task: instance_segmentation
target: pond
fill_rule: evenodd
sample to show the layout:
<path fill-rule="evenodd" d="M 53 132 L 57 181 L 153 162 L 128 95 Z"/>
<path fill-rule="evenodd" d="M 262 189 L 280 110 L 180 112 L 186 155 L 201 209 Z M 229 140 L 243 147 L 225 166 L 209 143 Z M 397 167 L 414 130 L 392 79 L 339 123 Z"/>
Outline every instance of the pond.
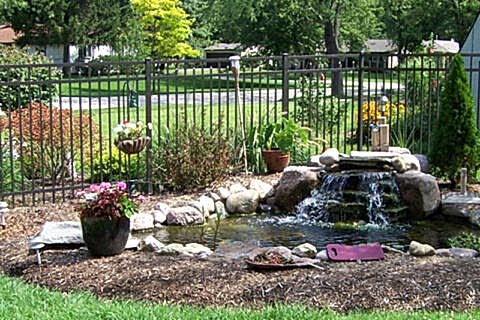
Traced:
<path fill-rule="evenodd" d="M 448 219 L 441 217 L 428 220 L 394 224 L 384 226 L 370 225 L 360 225 L 313 223 L 299 220 L 294 216 L 248 215 L 232 217 L 222 220 L 217 229 L 215 221 L 211 221 L 205 225 L 200 226 L 178 227 L 169 226 L 156 231 L 155 237 L 166 244 L 174 242 L 183 243 L 195 242 L 203 244 L 214 250 L 230 246 L 235 243 L 245 246 L 272 246 L 283 245 L 291 248 L 302 243 L 308 242 L 320 249 L 324 248 L 328 243 L 354 244 L 370 242 L 379 242 L 405 251 L 411 240 L 430 244 L 436 248 L 447 246 L 447 239 L 463 231 L 468 231 L 480 234 L 480 230 L 472 228 L 464 221 Z"/>

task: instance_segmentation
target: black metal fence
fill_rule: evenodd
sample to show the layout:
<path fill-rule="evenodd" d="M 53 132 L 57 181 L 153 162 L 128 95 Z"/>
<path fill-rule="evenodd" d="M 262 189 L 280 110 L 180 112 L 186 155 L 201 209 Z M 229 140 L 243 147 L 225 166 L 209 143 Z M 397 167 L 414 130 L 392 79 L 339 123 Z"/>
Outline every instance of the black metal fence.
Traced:
<path fill-rule="evenodd" d="M 229 59 L 215 59 L 118 62 L 97 62 L 55 65 L 0 65 L 0 105 L 5 114 L 1 119 L 0 142 L 0 195 L 15 202 L 28 203 L 64 199 L 73 195 L 75 190 L 94 182 L 120 179 L 144 182 L 151 193 L 156 183 L 152 171 L 152 159 L 155 145 L 159 145 L 163 134 L 194 126 L 211 131 L 218 127 L 238 143 L 238 133 L 242 125 L 247 132 L 283 116 L 291 117 L 311 130 L 312 138 L 320 138 L 328 145 L 346 153 L 352 150 L 370 150 L 370 125 L 382 114 L 386 116 L 390 125 L 391 145 L 406 147 L 417 153 L 428 153 L 431 147 L 431 130 L 438 115 L 439 95 L 451 56 L 438 54 L 393 55 L 353 53 L 340 55 L 284 56 L 241 58 L 238 78 L 231 72 Z M 114 144 L 113 127 L 125 120 L 153 123 L 153 130 L 147 129 L 146 134 L 152 138 L 152 144 L 143 152 L 137 155 L 127 156 L 118 151 Z M 467 72 L 478 80 L 479 67 L 472 68 L 472 62 Z M 465 57 L 478 60 L 480 53 Z M 310 152 L 321 152 L 318 148 Z"/>

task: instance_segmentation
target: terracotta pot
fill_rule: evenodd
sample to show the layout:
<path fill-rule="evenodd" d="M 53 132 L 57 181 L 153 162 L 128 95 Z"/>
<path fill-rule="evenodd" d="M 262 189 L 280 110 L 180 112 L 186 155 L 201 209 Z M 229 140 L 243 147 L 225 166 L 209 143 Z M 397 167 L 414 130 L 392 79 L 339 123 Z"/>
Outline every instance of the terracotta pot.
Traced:
<path fill-rule="evenodd" d="M 125 248 L 130 232 L 130 219 L 125 217 L 111 219 L 103 217 L 82 217 L 81 222 L 83 238 L 90 253 L 94 256 L 109 256 L 121 253 Z"/>
<path fill-rule="evenodd" d="M 268 173 L 274 173 L 281 172 L 288 166 L 290 158 L 290 154 L 282 151 L 280 150 L 263 150 L 262 155 L 266 164 Z"/>
<path fill-rule="evenodd" d="M 126 140 L 119 141 L 117 144 L 117 148 L 121 151 L 127 154 L 136 154 L 140 152 L 147 146 L 150 141 L 150 137 L 144 136 L 146 137 L 141 137 L 136 139 Z"/>

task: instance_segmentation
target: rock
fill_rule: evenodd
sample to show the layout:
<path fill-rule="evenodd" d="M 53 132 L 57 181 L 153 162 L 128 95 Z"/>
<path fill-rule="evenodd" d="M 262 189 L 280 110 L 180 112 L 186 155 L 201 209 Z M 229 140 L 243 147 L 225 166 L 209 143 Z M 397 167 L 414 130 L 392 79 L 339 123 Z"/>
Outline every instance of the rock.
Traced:
<path fill-rule="evenodd" d="M 422 154 L 414 154 L 418 161 L 420 166 L 420 171 L 425 173 L 429 173 L 430 171 L 430 164 L 428 159 L 427 156 L 426 156 Z"/>
<path fill-rule="evenodd" d="M 210 216 L 211 219 L 213 215 L 213 218 L 216 219 L 217 217 L 224 218 L 227 216 L 228 216 L 228 214 L 226 210 L 225 205 L 222 201 L 216 201 L 215 204 L 215 213 Z"/>
<path fill-rule="evenodd" d="M 132 231 L 136 231 L 149 230 L 154 228 L 154 218 L 152 214 L 148 213 L 140 212 L 141 213 L 134 214 L 130 219 L 130 228 Z"/>
<path fill-rule="evenodd" d="M 211 249 L 207 247 L 197 243 L 189 243 L 185 245 L 185 251 L 193 255 L 210 255 L 213 253 Z"/>
<path fill-rule="evenodd" d="M 233 194 L 238 192 L 242 192 L 248 190 L 242 184 L 238 183 L 234 184 L 233 184 L 229 187 L 229 191 Z"/>
<path fill-rule="evenodd" d="M 254 213 L 257 209 L 260 200 L 260 196 L 257 190 L 246 190 L 239 192 L 233 193 L 227 198 L 226 205 L 226 209 L 228 213 L 247 214 Z"/>
<path fill-rule="evenodd" d="M 309 196 L 312 190 L 319 185 L 320 181 L 316 172 L 312 171 L 307 167 L 287 167 L 284 171 L 275 191 L 275 196 L 271 204 L 286 212 L 291 212 L 300 201 Z"/>
<path fill-rule="evenodd" d="M 461 217 L 467 218 L 472 224 L 480 227 L 480 197 L 478 197 L 474 194 L 470 194 L 464 195 L 460 193 L 448 193 L 445 197 L 441 202 L 441 211 L 443 215 Z"/>
<path fill-rule="evenodd" d="M 402 254 L 404 254 L 406 253 L 400 250 L 384 244 L 381 245 L 381 246 L 384 251 L 387 252 Z"/>
<path fill-rule="evenodd" d="M 265 213 L 271 213 L 273 209 L 272 206 L 268 205 L 269 204 L 260 203 L 257 209 L 257 211 Z"/>
<path fill-rule="evenodd" d="M 307 161 L 306 166 L 311 167 L 315 167 L 320 169 L 324 169 L 326 167 L 322 162 L 321 164 L 320 159 L 321 155 L 315 155 L 310 157 L 309 161 Z"/>
<path fill-rule="evenodd" d="M 413 170 L 420 171 L 420 165 L 419 161 L 416 157 L 415 155 L 409 154 L 400 154 L 400 156 L 404 161 L 407 167 L 407 171 L 409 170 Z"/>
<path fill-rule="evenodd" d="M 207 215 L 214 212 L 215 210 L 215 206 L 214 199 L 208 196 L 202 195 L 199 199 L 198 201 L 201 203 L 205 211 L 204 214 Z"/>
<path fill-rule="evenodd" d="M 213 192 L 209 192 L 208 194 L 208 198 L 209 196 L 214 202 L 217 201 L 223 200 L 222 199 L 217 193 Z"/>
<path fill-rule="evenodd" d="M 409 252 L 411 255 L 420 257 L 427 256 L 431 256 L 436 254 L 435 249 L 431 246 L 427 244 L 423 244 L 412 240 L 409 246 Z"/>
<path fill-rule="evenodd" d="M 273 189 L 273 186 L 267 183 L 257 179 L 254 179 L 250 181 L 249 188 L 258 192 L 261 200 L 265 198 L 268 193 Z"/>
<path fill-rule="evenodd" d="M 200 211 L 193 207 L 189 206 L 183 206 L 181 207 L 172 208 L 170 212 L 167 215 L 167 224 L 170 225 L 181 225 L 181 226 L 197 224 L 203 224 L 205 220 L 203 215 Z"/>
<path fill-rule="evenodd" d="M 151 251 L 155 252 L 161 250 L 165 245 L 157 239 L 154 237 L 150 235 L 143 239 L 140 245 L 140 248 L 141 246 L 142 250 Z"/>
<path fill-rule="evenodd" d="M 128 240 L 127 238 L 127 242 L 124 249 L 137 250 L 141 247 L 141 239 L 137 237 L 132 237 L 130 233 Z"/>
<path fill-rule="evenodd" d="M 404 173 L 396 173 L 396 181 L 400 191 L 401 196 L 406 206 L 408 206 L 410 215 L 413 218 L 422 219 L 436 212 L 440 205 L 441 201 L 440 191 L 435 177 L 418 171 L 408 171 Z"/>
<path fill-rule="evenodd" d="M 208 218 L 208 217 L 210 214 L 209 210 L 199 201 L 190 201 L 187 205 L 197 209 L 199 211 L 204 215 L 204 218 Z"/>
<path fill-rule="evenodd" d="M 398 156 L 391 158 L 391 162 L 393 166 L 394 170 L 395 170 L 399 173 L 403 173 L 409 170 L 409 166 L 403 158 L 399 156 Z"/>
<path fill-rule="evenodd" d="M 171 208 L 168 204 L 160 202 L 159 202 L 155 205 L 154 209 L 157 210 L 162 211 L 165 215 L 166 216 L 171 209 Z"/>
<path fill-rule="evenodd" d="M 9 211 L 9 209 L 5 207 L 5 208 L 0 209 L 0 226 L 4 228 L 6 227 L 6 216 Z"/>
<path fill-rule="evenodd" d="M 316 247 L 309 243 L 306 243 L 299 245 L 292 249 L 292 254 L 293 254 L 300 257 L 309 258 L 315 258 L 317 253 L 317 251 Z"/>
<path fill-rule="evenodd" d="M 315 259 L 318 260 L 324 261 L 328 261 L 330 260 L 327 253 L 327 249 L 326 251 L 325 249 L 320 251 L 316 254 Z"/>
<path fill-rule="evenodd" d="M 158 254 L 165 255 L 181 255 L 185 254 L 189 255 L 189 253 L 188 253 L 183 245 L 178 243 L 171 243 L 161 248 L 160 250 L 156 251 Z"/>
<path fill-rule="evenodd" d="M 221 187 L 217 189 L 217 193 L 219 196 L 221 200 L 225 201 L 231 194 L 230 190 L 224 187 Z"/>
<path fill-rule="evenodd" d="M 168 212 L 168 211 L 166 212 L 162 210 L 154 210 L 150 213 L 153 215 L 154 223 L 154 225 L 159 224 L 163 224 L 166 220 L 166 216 Z"/>
<path fill-rule="evenodd" d="M 388 152 L 392 153 L 403 154 L 411 154 L 410 150 L 408 148 L 400 147 L 391 146 L 388 148 Z"/>
<path fill-rule="evenodd" d="M 436 252 L 437 255 L 447 257 L 470 258 L 474 258 L 478 256 L 479 252 L 473 249 L 461 248 L 445 248 L 443 249 L 437 249 Z"/>
<path fill-rule="evenodd" d="M 48 247 L 49 245 L 54 246 L 83 245 L 84 242 L 82 234 L 81 223 L 78 221 L 50 222 L 50 221 L 44 224 L 41 228 L 40 232 L 36 236 L 29 240 L 30 247 L 36 244 L 43 244 Z"/>
<path fill-rule="evenodd" d="M 290 249 L 287 248 L 283 246 L 276 246 L 278 247 L 261 248 L 257 248 L 249 252 L 247 256 L 249 260 L 254 261 L 255 257 L 261 254 L 267 254 L 271 252 L 273 252 L 283 257 L 285 260 L 290 261 L 293 259 L 293 255 Z"/>
<path fill-rule="evenodd" d="M 340 161 L 339 151 L 335 148 L 329 148 L 323 152 L 319 157 L 319 162 L 324 165 L 329 166 L 330 166 Z"/>

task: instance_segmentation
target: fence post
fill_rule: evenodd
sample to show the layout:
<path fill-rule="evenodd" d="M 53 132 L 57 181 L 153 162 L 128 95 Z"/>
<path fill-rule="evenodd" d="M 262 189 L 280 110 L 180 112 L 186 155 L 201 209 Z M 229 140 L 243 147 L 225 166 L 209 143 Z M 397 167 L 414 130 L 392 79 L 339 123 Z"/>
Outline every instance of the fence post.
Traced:
<path fill-rule="evenodd" d="M 150 57 L 145 60 L 145 108 L 146 124 L 152 123 L 152 73 L 152 61 Z M 146 175 L 148 187 L 148 194 L 153 194 L 152 173 L 152 152 L 151 147 L 153 143 L 153 138 L 147 146 L 146 153 Z M 146 133 L 148 137 L 152 138 L 152 129 L 147 125 Z"/>
<path fill-rule="evenodd" d="M 284 53 L 282 56 L 282 108 L 282 112 L 284 117 L 288 118 L 289 108 L 289 74 L 288 76 L 289 70 L 289 64 L 288 53 Z"/>
<path fill-rule="evenodd" d="M 357 131 L 358 133 L 357 146 L 357 150 L 362 150 L 363 144 L 363 117 L 362 110 L 363 96 L 362 98 L 363 92 L 364 72 L 363 68 L 364 64 L 364 53 L 360 51 L 359 55 L 358 86 L 358 95 L 357 99 L 358 105 L 357 114 L 357 123 L 358 127 Z"/>

